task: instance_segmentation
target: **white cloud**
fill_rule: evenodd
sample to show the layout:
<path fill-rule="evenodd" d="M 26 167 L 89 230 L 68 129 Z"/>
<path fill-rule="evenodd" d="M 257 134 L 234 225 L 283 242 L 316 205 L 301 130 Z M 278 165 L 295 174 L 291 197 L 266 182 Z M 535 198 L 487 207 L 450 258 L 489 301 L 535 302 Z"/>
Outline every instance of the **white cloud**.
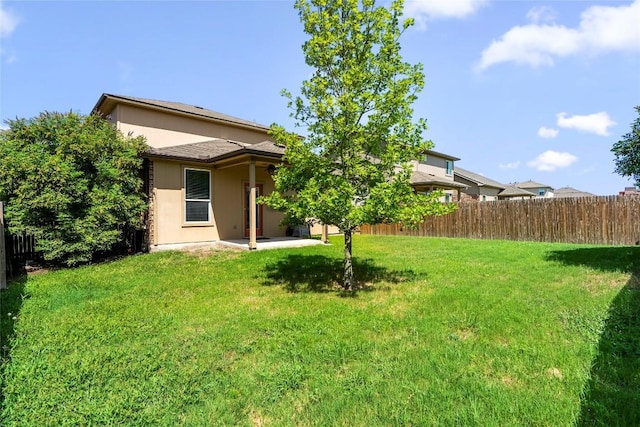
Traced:
<path fill-rule="evenodd" d="M 557 129 L 547 128 L 543 126 L 539 128 L 537 133 L 539 137 L 549 139 L 556 138 L 559 132 Z"/>
<path fill-rule="evenodd" d="M 7 37 L 11 35 L 16 28 L 19 23 L 19 19 L 15 15 L 8 11 L 0 8 L 0 37 Z"/>
<path fill-rule="evenodd" d="M 556 17 L 556 13 L 554 9 L 548 6 L 536 6 L 528 11 L 526 16 L 528 20 L 532 23 L 550 23 L 555 21 Z"/>
<path fill-rule="evenodd" d="M 9 125 L 8 125 L 4 123 L 0 123 L 0 130 L 8 130 L 10 128 Z"/>
<path fill-rule="evenodd" d="M 516 169 L 519 167 L 520 163 L 519 161 L 514 161 L 516 162 L 512 162 L 504 164 L 499 164 L 499 168 L 504 169 Z"/>
<path fill-rule="evenodd" d="M 570 28 L 560 25 L 546 23 L 540 24 L 540 20 L 547 22 L 549 17 L 533 9 L 526 15 L 532 22 L 526 25 L 513 27 L 483 50 L 480 61 L 476 66 L 477 70 L 484 70 L 493 65 L 505 62 L 513 62 L 534 67 L 553 65 L 555 59 L 583 53 L 592 55 L 609 51 L 640 51 L 640 0 L 635 0 L 632 4 L 624 6 L 591 6 L 581 14 L 581 20 L 578 28 Z"/>
<path fill-rule="evenodd" d="M 557 125 L 561 127 L 574 129 L 585 132 L 594 133 L 603 136 L 608 136 L 609 134 L 608 128 L 616 124 L 609 116 L 606 112 L 602 112 L 586 115 L 576 115 L 568 117 L 565 112 L 557 113 Z"/>
<path fill-rule="evenodd" d="M 416 21 L 418 28 L 425 29 L 427 21 L 436 19 L 459 18 L 463 18 L 473 14 L 482 7 L 490 0 L 410 0 L 405 3 L 404 12 L 408 17 L 413 17 Z"/>
<path fill-rule="evenodd" d="M 550 150 L 547 150 L 533 160 L 528 162 L 527 165 L 540 171 L 553 171 L 559 168 L 567 167 L 577 161 L 577 157 L 567 152 L 558 152 Z"/>

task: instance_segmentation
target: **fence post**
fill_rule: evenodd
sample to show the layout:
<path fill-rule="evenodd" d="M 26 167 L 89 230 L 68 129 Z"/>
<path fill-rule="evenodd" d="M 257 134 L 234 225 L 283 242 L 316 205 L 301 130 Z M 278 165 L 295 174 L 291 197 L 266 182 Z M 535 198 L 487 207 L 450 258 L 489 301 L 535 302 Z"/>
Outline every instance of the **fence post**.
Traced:
<path fill-rule="evenodd" d="M 6 262 L 5 235 L 4 232 L 4 228 L 3 203 L 4 202 L 0 201 L 0 289 L 4 289 L 7 287 L 6 276 L 7 267 Z"/>

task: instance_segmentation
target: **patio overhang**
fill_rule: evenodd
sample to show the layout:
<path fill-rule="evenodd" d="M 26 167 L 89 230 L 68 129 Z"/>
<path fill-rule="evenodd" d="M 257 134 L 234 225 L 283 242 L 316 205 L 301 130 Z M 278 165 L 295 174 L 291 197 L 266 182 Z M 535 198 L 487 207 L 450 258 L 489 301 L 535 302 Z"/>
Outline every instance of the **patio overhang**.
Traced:
<path fill-rule="evenodd" d="M 416 191 L 433 191 L 438 189 L 447 190 L 455 190 L 459 201 L 461 195 L 460 193 L 462 189 L 468 188 L 468 186 L 464 184 L 449 180 L 427 173 L 418 171 L 414 171 L 411 177 L 410 182 Z"/>
<path fill-rule="evenodd" d="M 143 156 L 149 159 L 159 159 L 185 162 L 195 164 L 203 164 L 213 169 L 222 169 L 244 165 L 248 165 L 249 184 L 248 201 L 249 225 L 249 236 L 248 249 L 257 249 L 257 211 L 256 200 L 259 195 L 256 180 L 256 168 L 263 168 L 269 173 L 275 170 L 275 164 L 281 163 L 284 153 L 284 147 L 278 145 L 271 141 L 266 141 L 256 144 L 250 144 L 217 138 L 210 140 L 196 143 L 158 148 L 150 148 Z"/>

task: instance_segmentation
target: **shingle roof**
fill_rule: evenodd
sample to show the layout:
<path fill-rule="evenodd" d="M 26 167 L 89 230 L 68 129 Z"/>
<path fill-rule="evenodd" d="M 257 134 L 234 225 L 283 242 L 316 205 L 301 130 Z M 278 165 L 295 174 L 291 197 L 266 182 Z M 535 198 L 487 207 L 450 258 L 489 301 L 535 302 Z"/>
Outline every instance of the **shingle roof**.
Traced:
<path fill-rule="evenodd" d="M 579 197 L 589 197 L 594 196 L 594 194 L 575 189 L 576 188 L 568 187 L 564 187 L 554 190 L 554 197 L 558 198 Z"/>
<path fill-rule="evenodd" d="M 101 106 L 106 103 L 111 102 L 120 102 L 131 103 L 143 106 L 157 108 L 190 115 L 234 124 L 246 127 L 250 127 L 265 131 L 269 130 L 268 126 L 263 125 L 239 118 L 231 116 L 197 106 L 182 103 L 143 98 L 103 93 L 92 111 L 101 111 Z"/>
<path fill-rule="evenodd" d="M 530 180 L 513 184 L 517 187 L 525 189 L 532 188 L 549 188 L 553 189 L 554 188 L 548 185 L 539 183 L 531 180 Z"/>
<path fill-rule="evenodd" d="M 480 186 L 484 186 L 502 189 L 504 189 L 505 185 L 476 173 L 466 170 L 455 165 L 454 176 L 459 176 Z"/>
<path fill-rule="evenodd" d="M 467 188 L 467 186 L 463 184 L 449 180 L 430 174 L 418 171 L 414 171 L 410 179 L 410 183 L 413 185 L 430 185 L 438 187 L 449 188 Z"/>
<path fill-rule="evenodd" d="M 436 156 L 449 160 L 456 161 L 460 160 L 460 158 L 447 154 L 431 150 L 427 150 L 424 152 L 428 155 L 430 154 Z"/>
<path fill-rule="evenodd" d="M 537 195 L 524 189 L 517 187 L 513 185 L 507 184 L 503 190 L 497 195 L 500 197 L 534 197 Z"/>
<path fill-rule="evenodd" d="M 221 139 L 213 139 L 208 141 L 160 148 L 152 148 L 147 152 L 147 156 L 197 161 L 204 162 L 212 162 L 242 154 L 250 154 L 263 155 L 276 158 L 281 158 L 284 153 L 284 148 L 270 141 L 266 141 L 256 144 L 250 144 Z"/>

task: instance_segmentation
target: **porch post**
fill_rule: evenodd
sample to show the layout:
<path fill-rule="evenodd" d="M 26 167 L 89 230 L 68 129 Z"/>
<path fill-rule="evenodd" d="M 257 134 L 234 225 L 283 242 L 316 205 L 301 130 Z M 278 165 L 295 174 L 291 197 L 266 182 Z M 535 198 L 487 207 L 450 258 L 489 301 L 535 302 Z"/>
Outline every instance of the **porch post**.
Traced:
<path fill-rule="evenodd" d="M 253 250 L 257 248 L 256 233 L 256 190 L 255 167 L 255 160 L 251 159 L 249 167 L 249 185 L 250 187 L 249 204 L 249 249 Z"/>

